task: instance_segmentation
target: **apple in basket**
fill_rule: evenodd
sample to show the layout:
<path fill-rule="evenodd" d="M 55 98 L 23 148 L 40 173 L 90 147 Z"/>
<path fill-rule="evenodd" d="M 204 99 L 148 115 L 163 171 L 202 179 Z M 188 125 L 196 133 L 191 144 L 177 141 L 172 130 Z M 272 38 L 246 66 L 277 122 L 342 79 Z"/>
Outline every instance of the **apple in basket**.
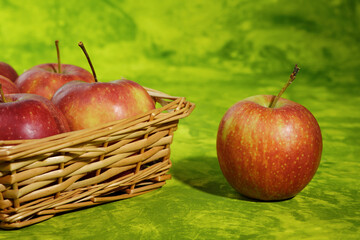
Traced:
<path fill-rule="evenodd" d="M 53 105 L 51 101 L 39 95 L 23 93 L 11 94 L 4 94 L 2 90 L 1 83 L 0 86 L 0 140 L 37 139 L 69 131 L 69 127 L 65 118 L 59 109 Z"/>
<path fill-rule="evenodd" d="M 10 65 L 9 64 L 4 62 L 0 62 L 0 75 L 7 77 L 9 79 L 14 82 L 17 79 L 18 75 L 14 68 Z"/>
<path fill-rule="evenodd" d="M 260 95 L 247 98 L 233 105 L 224 115 L 219 126 L 217 138 L 217 150 L 219 165 L 227 181 L 241 194 L 251 198 L 262 200 L 285 200 L 293 197 L 306 187 L 313 177 L 317 170 L 320 162 L 322 150 L 322 138 L 320 128 L 316 119 L 304 106 L 289 100 L 280 97 L 294 79 L 299 69 L 296 64 L 288 82 L 276 97 L 268 95 Z"/>
<path fill-rule="evenodd" d="M 3 92 L 6 94 L 15 93 L 19 93 L 19 89 L 17 87 L 14 82 L 13 82 L 8 78 L 4 76 L 0 75 L 0 83 L 2 86 Z"/>
<path fill-rule="evenodd" d="M 155 104 L 153 100 L 144 88 L 138 83 L 128 80 L 117 80 L 109 82 L 97 82 L 96 75 L 90 59 L 82 42 L 78 44 L 83 50 L 90 64 L 96 83 L 87 83 L 79 81 L 70 82 L 59 88 L 52 98 L 52 102 L 62 111 L 68 122 L 71 130 L 76 130 L 88 128 L 96 126 L 100 124 L 126 118 L 147 112 L 155 108 Z"/>
<path fill-rule="evenodd" d="M 28 70 L 21 74 L 15 82 L 21 92 L 26 93 L 32 93 L 40 95 L 49 99 L 51 99 L 56 90 L 66 83 L 74 80 L 78 80 L 86 82 L 94 82 L 94 78 L 90 72 L 80 67 L 74 65 L 68 64 L 60 64 L 60 56 L 59 52 L 58 41 L 55 41 L 56 46 L 57 50 L 57 55 L 58 63 L 48 63 L 37 65 Z"/>

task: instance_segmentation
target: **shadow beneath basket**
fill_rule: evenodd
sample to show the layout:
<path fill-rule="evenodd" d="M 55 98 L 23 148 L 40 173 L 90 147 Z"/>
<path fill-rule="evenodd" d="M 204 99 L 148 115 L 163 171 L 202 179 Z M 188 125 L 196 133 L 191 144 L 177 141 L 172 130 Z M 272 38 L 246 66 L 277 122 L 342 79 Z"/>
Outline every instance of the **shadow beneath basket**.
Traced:
<path fill-rule="evenodd" d="M 240 194 L 230 186 L 223 175 L 219 166 L 217 158 L 213 157 L 199 156 L 197 157 L 185 158 L 173 163 L 171 170 L 172 176 L 176 179 L 192 187 L 204 192 L 215 195 L 223 197 L 242 200 L 247 201 L 251 201 L 255 202 L 256 200 L 250 199 Z"/>

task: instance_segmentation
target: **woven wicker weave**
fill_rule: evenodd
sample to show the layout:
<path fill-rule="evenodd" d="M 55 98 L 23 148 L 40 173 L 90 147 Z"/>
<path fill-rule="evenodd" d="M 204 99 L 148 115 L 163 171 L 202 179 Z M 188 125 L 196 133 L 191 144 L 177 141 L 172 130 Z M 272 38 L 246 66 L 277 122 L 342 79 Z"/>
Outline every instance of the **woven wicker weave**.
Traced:
<path fill-rule="evenodd" d="M 189 115 L 196 105 L 187 101 L 182 97 L 173 97 L 155 90 L 146 88 L 154 100 L 163 106 L 147 113 L 131 118 L 105 124 L 94 128 L 81 130 L 57 135 L 37 140 L 11 141 L 0 141 L 0 228 L 9 229 L 19 228 L 46 220 L 60 213 L 113 201 L 132 197 L 149 192 L 164 185 L 166 180 L 170 179 L 171 175 L 167 173 L 171 166 L 170 155 L 170 145 L 179 120 Z"/>

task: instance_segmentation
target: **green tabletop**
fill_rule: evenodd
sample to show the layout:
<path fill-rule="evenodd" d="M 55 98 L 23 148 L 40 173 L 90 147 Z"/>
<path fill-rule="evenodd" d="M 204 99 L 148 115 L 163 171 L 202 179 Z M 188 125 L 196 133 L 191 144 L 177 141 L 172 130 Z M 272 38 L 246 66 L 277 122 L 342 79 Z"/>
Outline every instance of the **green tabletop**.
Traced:
<path fill-rule="evenodd" d="M 196 109 L 189 117 L 180 121 L 171 148 L 172 167 L 170 171 L 173 177 L 161 189 L 133 198 L 60 215 L 41 223 L 17 230 L 0 230 L 0 239 L 360 239 L 360 165 L 359 161 L 360 151 L 360 32 L 360 2 L 355 0 L 288 1 L 284 0 L 192 1 L 95 1 L 24 1 L 8 0 L 0 2 L 0 61 L 8 62 L 20 73 L 37 64 L 56 61 L 55 39 L 60 40 L 61 56 L 63 63 L 75 64 L 90 69 L 77 43 L 83 41 L 91 57 L 100 81 L 109 81 L 125 77 L 144 85 L 176 96 L 185 96 L 190 101 L 196 103 Z M 257 94 L 276 94 L 288 78 L 296 62 L 301 68 L 296 80 L 285 93 L 284 97 L 304 105 L 317 119 L 322 131 L 324 148 L 321 163 L 315 177 L 302 192 L 290 200 L 275 202 L 259 202 L 245 198 L 232 189 L 221 173 L 216 155 L 216 135 L 219 122 L 228 108 L 241 99 Z"/>

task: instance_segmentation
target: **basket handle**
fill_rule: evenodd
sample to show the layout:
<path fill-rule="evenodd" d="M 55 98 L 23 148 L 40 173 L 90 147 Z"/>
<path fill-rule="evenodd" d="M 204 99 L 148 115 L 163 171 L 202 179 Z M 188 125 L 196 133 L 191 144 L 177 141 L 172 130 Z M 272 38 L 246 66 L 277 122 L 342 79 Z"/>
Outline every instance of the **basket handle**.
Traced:
<path fill-rule="evenodd" d="M 145 87 L 144 87 L 147 92 L 148 92 L 150 96 L 158 98 L 172 99 L 173 100 L 180 98 L 180 97 L 168 95 L 168 94 L 161 92 L 160 91 Z"/>

